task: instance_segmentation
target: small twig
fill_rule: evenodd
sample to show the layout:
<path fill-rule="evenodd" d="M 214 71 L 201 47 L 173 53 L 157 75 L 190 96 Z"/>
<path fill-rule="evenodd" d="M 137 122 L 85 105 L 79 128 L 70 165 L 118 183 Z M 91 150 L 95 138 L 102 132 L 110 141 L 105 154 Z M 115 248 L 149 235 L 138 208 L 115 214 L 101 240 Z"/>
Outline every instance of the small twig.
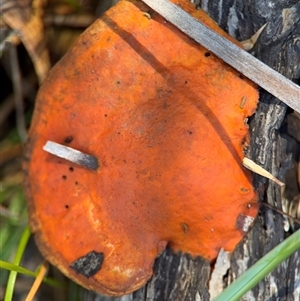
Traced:
<path fill-rule="evenodd" d="M 300 220 L 293 216 L 277 208 L 272 206 L 273 205 L 267 204 L 269 203 L 262 202 L 262 206 L 263 205 L 283 215 L 289 218 L 295 222 L 296 223 L 300 225 Z"/>
<path fill-rule="evenodd" d="M 265 170 L 265 169 L 254 162 L 248 158 L 244 158 L 243 161 L 243 165 L 250 170 L 256 173 L 273 181 L 279 185 L 281 187 L 283 187 L 285 184 L 279 180 L 269 172 Z"/>
<path fill-rule="evenodd" d="M 95 156 L 83 153 L 80 151 L 51 141 L 47 141 L 47 142 L 42 149 L 58 157 L 65 159 L 69 161 L 87 168 L 93 170 L 97 170 L 99 167 L 98 159 Z"/>
<path fill-rule="evenodd" d="M 17 53 L 16 46 L 13 46 L 9 49 L 10 53 L 10 62 L 11 68 L 12 78 L 14 93 L 15 108 L 16 114 L 16 118 L 17 130 L 20 138 L 23 143 L 26 141 L 27 133 L 25 124 L 23 99 L 22 86 L 21 75 L 18 61 L 18 57 Z"/>
<path fill-rule="evenodd" d="M 264 29 L 268 23 L 265 23 L 255 34 L 248 39 L 243 41 L 241 41 L 241 43 L 243 46 L 244 50 L 248 51 L 251 50 L 257 41 L 257 40 Z"/>
<path fill-rule="evenodd" d="M 40 268 L 39 272 L 28 294 L 25 300 L 26 301 L 31 301 L 35 298 L 34 297 L 48 270 L 48 266 L 49 266 L 48 262 L 44 261 Z"/>

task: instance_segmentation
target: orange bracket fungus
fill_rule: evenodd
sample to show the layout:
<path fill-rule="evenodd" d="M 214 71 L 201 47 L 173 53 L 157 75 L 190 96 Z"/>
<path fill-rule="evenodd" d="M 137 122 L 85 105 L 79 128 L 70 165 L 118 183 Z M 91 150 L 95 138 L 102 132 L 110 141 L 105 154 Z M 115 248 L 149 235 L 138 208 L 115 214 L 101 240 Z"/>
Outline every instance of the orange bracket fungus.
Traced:
<path fill-rule="evenodd" d="M 168 246 L 175 251 L 181 251 L 213 261 L 221 248 L 231 252 L 244 235 L 257 213 L 257 196 L 251 184 L 251 173 L 242 167 L 243 152 L 247 142 L 248 129 L 245 120 L 255 111 L 258 93 L 255 85 L 177 29 L 140 1 L 121 1 L 101 17 L 82 34 L 73 47 L 52 70 L 40 89 L 27 144 L 24 167 L 26 196 L 28 200 L 30 224 L 40 250 L 49 261 L 82 286 L 108 295 L 122 295 L 138 289 L 151 277 L 155 258 Z M 201 11 L 197 11 L 186 1 L 173 1 L 217 32 L 238 44 Z"/>

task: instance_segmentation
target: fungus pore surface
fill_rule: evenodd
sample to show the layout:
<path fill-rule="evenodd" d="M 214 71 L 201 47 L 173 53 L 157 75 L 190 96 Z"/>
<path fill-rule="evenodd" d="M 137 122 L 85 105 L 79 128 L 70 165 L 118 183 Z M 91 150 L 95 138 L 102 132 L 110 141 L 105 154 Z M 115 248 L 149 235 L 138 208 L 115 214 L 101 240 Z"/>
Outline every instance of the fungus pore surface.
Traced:
<path fill-rule="evenodd" d="M 175 251 L 181 251 L 213 261 L 221 248 L 231 252 L 246 232 L 243 221 L 257 216 L 257 196 L 251 184 L 251 174 L 242 167 L 243 150 L 247 142 L 248 129 L 244 120 L 254 112 L 258 98 L 256 86 L 177 29 L 140 1 L 121 1 L 86 30 L 60 62 L 54 67 L 40 89 L 27 144 L 24 167 L 26 193 L 28 201 L 30 223 L 40 249 L 46 258 L 71 278 L 85 287 L 108 295 L 123 295 L 138 289 L 151 277 L 155 258 L 168 246 Z M 70 147 L 97 158 L 99 166 L 95 171 L 57 157 L 42 149 L 48 140 Z M 185 0 L 175 2 L 220 34 L 235 42 L 201 11 L 197 11 Z"/>

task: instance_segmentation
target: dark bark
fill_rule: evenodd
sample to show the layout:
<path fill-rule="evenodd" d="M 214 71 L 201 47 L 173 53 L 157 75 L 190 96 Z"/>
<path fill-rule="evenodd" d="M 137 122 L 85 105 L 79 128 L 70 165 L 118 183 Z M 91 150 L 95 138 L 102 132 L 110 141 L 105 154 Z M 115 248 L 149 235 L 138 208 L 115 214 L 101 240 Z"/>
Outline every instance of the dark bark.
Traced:
<path fill-rule="evenodd" d="M 208 301 L 209 297 L 207 283 L 210 273 L 210 267 L 209 263 L 199 257 L 195 259 L 186 254 L 175 254 L 168 248 L 156 261 L 154 269 L 154 274 L 152 278 L 145 287 L 133 294 L 133 301 L 156 300 L 182 300 L 191 301 L 197 300 Z"/>
<path fill-rule="evenodd" d="M 223 1 L 223 11 L 220 26 L 226 29 L 230 28 L 229 11 L 235 10 L 238 17 L 238 23 L 231 27 L 239 40 L 250 36 L 253 32 L 249 31 L 250 27 L 255 31 L 266 22 L 269 23 L 261 35 L 252 52 L 257 58 L 289 78 L 299 82 L 300 70 L 300 1 L 294 1 L 249 1 L 246 6 L 244 1 L 238 0 L 236 1 Z M 260 92 L 260 102 L 257 110 L 250 123 L 251 137 L 251 158 L 282 179 L 289 166 L 289 158 L 284 141 L 280 134 L 283 130 L 281 126 L 288 108 L 277 99 L 264 91 Z M 259 216 L 255 223 L 253 228 L 243 243 L 239 245 L 232 257 L 230 274 L 232 280 L 238 277 L 244 269 L 240 266 L 249 267 L 255 262 L 282 241 L 288 234 L 284 231 L 282 215 L 262 206 Z M 300 251 L 298 251 L 260 282 L 258 286 L 246 295 L 242 300 L 291 300 L 298 301 L 300 297 L 295 293 L 299 288 L 300 272 L 299 274 L 300 263 L 299 259 Z M 257 176 L 254 185 L 259 192 L 261 201 L 282 209 L 280 189 L 275 184 Z M 209 7 L 219 1 L 209 1 Z M 218 15 L 214 9 L 214 16 Z M 268 6 L 273 3 L 272 9 Z"/>

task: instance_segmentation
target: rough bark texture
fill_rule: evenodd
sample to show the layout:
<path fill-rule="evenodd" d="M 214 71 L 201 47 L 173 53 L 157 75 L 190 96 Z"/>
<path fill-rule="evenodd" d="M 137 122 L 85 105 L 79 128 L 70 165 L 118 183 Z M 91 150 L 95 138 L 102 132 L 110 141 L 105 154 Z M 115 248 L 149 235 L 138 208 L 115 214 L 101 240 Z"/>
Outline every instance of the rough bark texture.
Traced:
<path fill-rule="evenodd" d="M 191 258 L 189 255 L 175 254 L 168 248 L 157 260 L 154 269 L 154 275 L 147 285 L 132 295 L 134 296 L 133 301 L 156 300 L 180 300 L 185 301 L 200 300 L 204 301 L 209 300 L 209 295 L 207 285 L 210 273 L 210 267 L 208 263 L 199 257 L 195 259 Z"/>
<path fill-rule="evenodd" d="M 227 30 L 238 39 L 246 39 L 268 21 L 268 24 L 252 51 L 255 56 L 265 63 L 289 78 L 298 81 L 300 73 L 300 1 L 259 1 L 253 0 L 248 2 L 241 0 L 233 1 L 229 0 L 221 2 L 222 8 L 219 1 L 210 1 L 206 8 L 219 23 L 221 27 Z M 289 165 L 289 158 L 286 153 L 287 149 L 283 140 L 279 133 L 287 110 L 286 106 L 265 91 L 261 91 L 259 107 L 250 123 L 251 135 L 251 158 L 282 179 Z M 284 239 L 288 233 L 284 232 L 282 215 L 263 206 L 252 230 L 242 244 L 237 248 L 232 257 L 230 274 L 232 281 L 242 274 L 245 268 L 250 266 Z M 300 263 L 299 256 L 299 251 L 283 263 L 263 280 L 250 292 L 241 300 L 299 300 Z M 254 184 L 260 195 L 261 200 L 281 209 L 281 197 L 279 187 L 257 176 Z"/>
<path fill-rule="evenodd" d="M 300 1 L 292 0 L 279 1 L 275 0 L 205 0 L 197 4 L 208 12 L 220 25 L 224 29 L 239 40 L 246 40 L 268 21 L 268 24 L 253 49 L 251 53 L 265 63 L 289 78 L 299 83 L 300 73 Z M 193 259 L 189 255 L 179 254 L 174 254 L 168 249 L 156 262 L 153 277 L 144 288 L 130 296 L 128 300 L 145 301 L 182 300 L 210 300 L 208 289 L 208 283 L 210 272 L 210 265 L 199 258 Z M 260 102 L 256 114 L 250 119 L 251 141 L 249 156 L 256 162 L 282 179 L 290 165 L 290 158 L 285 139 L 280 135 L 287 111 L 287 107 L 274 97 L 265 91 L 261 91 Z M 287 235 L 283 226 L 284 219 L 282 215 L 262 205 L 260 213 L 252 229 L 236 249 L 231 258 L 231 265 L 225 285 L 237 278 L 249 267 L 274 247 L 284 240 Z M 300 249 L 270 274 L 255 288 L 242 298 L 242 300 L 295 301 L 300 301 Z M 279 187 L 256 175 L 254 184 L 259 193 L 261 201 L 281 209 L 281 196 Z M 105 300 L 93 298 L 87 300 Z"/>

